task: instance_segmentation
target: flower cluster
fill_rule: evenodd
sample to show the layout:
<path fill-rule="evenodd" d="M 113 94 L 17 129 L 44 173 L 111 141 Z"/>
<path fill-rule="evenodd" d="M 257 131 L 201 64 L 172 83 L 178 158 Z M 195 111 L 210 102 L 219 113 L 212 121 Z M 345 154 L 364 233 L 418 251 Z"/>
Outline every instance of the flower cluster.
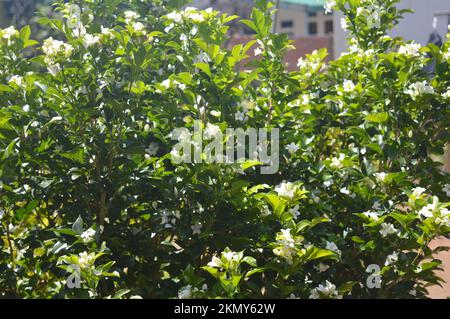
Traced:
<path fill-rule="evenodd" d="M 369 28 L 375 28 L 379 29 L 381 26 L 381 17 L 383 13 L 383 7 L 382 7 L 373 1 L 369 0 L 365 0 L 364 3 L 366 5 L 358 7 L 356 15 L 358 16 L 356 17 L 364 17 Z"/>
<path fill-rule="evenodd" d="M 318 287 L 311 290 L 311 294 L 309 298 L 312 299 L 317 299 L 321 298 L 330 299 L 340 299 L 343 297 L 339 293 L 335 285 L 330 282 L 326 279 L 325 285 L 321 284 L 320 283 Z"/>
<path fill-rule="evenodd" d="M 18 75 L 14 75 L 9 79 L 8 83 L 10 84 L 14 84 L 18 87 L 20 88 L 24 88 L 25 85 L 23 77 Z"/>
<path fill-rule="evenodd" d="M 224 269 L 228 271 L 233 272 L 238 271 L 238 269 L 240 265 L 243 258 L 243 252 L 235 252 L 231 250 L 227 247 L 222 253 L 221 251 L 221 257 L 219 258 L 215 256 L 213 256 L 211 261 L 207 264 L 210 268 L 211 267 L 219 269 Z"/>
<path fill-rule="evenodd" d="M 429 85 L 427 81 L 424 81 L 420 82 L 416 82 L 411 84 L 407 90 L 405 90 L 405 94 L 406 94 L 410 95 L 413 99 L 414 100 L 424 94 L 434 94 L 434 88 L 430 85 Z"/>
<path fill-rule="evenodd" d="M 52 75 L 56 75 L 61 69 L 60 64 L 56 62 L 59 58 L 68 58 L 71 56 L 74 49 L 72 45 L 59 40 L 56 40 L 51 37 L 44 40 L 43 44 L 42 49 L 45 55 L 44 57 L 44 61 L 47 65 L 48 70 Z"/>
<path fill-rule="evenodd" d="M 213 9 L 209 8 L 203 11 L 201 11 L 194 7 L 186 7 L 184 10 L 180 11 L 174 11 L 168 14 L 166 17 L 170 20 L 176 23 L 180 23 L 184 20 L 182 18 L 190 20 L 194 22 L 202 22 L 206 19 L 204 14 L 209 14 L 213 13 Z"/>
<path fill-rule="evenodd" d="M 82 252 L 78 255 L 78 261 L 77 263 L 78 265 L 82 270 L 90 268 L 93 264 L 96 258 L 96 254 L 94 253 L 89 253 L 86 251 Z"/>
<path fill-rule="evenodd" d="M 12 43 L 11 42 L 14 37 L 18 36 L 19 32 L 14 26 L 10 26 L 10 27 L 4 29 L 0 29 L 0 39 L 4 39 L 7 41 L 8 45 Z"/>
<path fill-rule="evenodd" d="M 276 236 L 276 245 L 278 246 L 273 249 L 273 253 L 278 256 L 284 258 L 290 264 L 292 264 L 294 256 L 295 256 L 297 251 L 296 246 L 296 241 L 291 234 L 291 229 L 282 229 Z"/>
<path fill-rule="evenodd" d="M 295 183 L 291 182 L 283 182 L 279 184 L 279 185 L 275 187 L 275 191 L 279 196 L 284 197 L 291 199 L 294 198 L 297 193 L 297 192 L 299 189 L 299 185 Z"/>
<path fill-rule="evenodd" d="M 92 241 L 94 239 L 95 233 L 96 233 L 94 229 L 90 228 L 89 228 L 80 235 L 81 238 L 84 243 L 88 243 Z"/>
<path fill-rule="evenodd" d="M 404 44 L 399 47 L 398 52 L 399 54 L 404 55 L 410 57 L 420 57 L 421 55 L 420 48 L 421 50 L 421 45 L 413 42 L 411 43 Z"/>

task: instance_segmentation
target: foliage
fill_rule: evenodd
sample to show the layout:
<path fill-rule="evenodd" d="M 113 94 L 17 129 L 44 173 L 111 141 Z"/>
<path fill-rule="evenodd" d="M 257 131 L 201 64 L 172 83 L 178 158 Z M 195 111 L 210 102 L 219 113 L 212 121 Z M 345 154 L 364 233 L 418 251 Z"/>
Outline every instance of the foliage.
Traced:
<path fill-rule="evenodd" d="M 281 57 L 293 46 L 287 35 L 271 33 L 272 4 L 257 0 L 251 18 L 241 22 L 255 31 L 255 41 L 226 50 L 222 44 L 227 40 L 227 23 L 237 18 L 211 10 L 200 11 L 190 8 L 175 12 L 176 1 L 165 2 L 155 10 L 149 7 L 152 2 L 109 0 L 56 1 L 55 8 L 63 14 L 61 19 L 40 19 L 42 23 L 55 29 L 60 40 L 49 38 L 40 43 L 30 39 L 30 28 L 0 30 L 0 250 L 0 296 L 31 298 L 91 297 L 100 298 L 187 298 L 196 297 L 219 298 L 320 298 L 425 298 L 427 286 L 443 282 L 435 273 L 442 263 L 432 255 L 446 248 L 429 249 L 432 239 L 449 234 L 449 176 L 441 171 L 438 159 L 449 139 L 450 45 L 423 47 L 387 36 L 387 32 L 405 12 L 396 10 L 396 0 L 337 0 L 332 6 L 344 12 L 351 35 L 349 52 L 326 65 L 326 49 L 300 58 L 297 71 L 288 73 Z M 175 143 L 169 134 L 176 128 L 193 129 L 194 120 L 201 120 L 204 126 L 224 131 L 226 127 L 280 128 L 280 171 L 274 175 L 259 174 L 258 163 L 174 163 L 170 154 Z M 366 286 L 368 265 L 380 265 L 381 289 Z M 262 57 L 252 61 L 243 69 L 253 45 L 259 47 Z M 65 282 L 78 271 L 81 288 L 70 288 Z M 23 53 L 31 46 L 40 53 L 30 59 Z M 425 71 L 425 66 L 434 63 L 434 73 Z"/>

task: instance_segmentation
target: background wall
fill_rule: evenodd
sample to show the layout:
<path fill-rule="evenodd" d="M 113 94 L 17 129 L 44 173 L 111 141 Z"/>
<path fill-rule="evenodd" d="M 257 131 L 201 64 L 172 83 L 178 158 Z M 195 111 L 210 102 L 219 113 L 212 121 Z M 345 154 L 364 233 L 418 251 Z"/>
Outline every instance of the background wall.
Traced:
<path fill-rule="evenodd" d="M 435 14 L 446 13 L 446 15 L 438 15 L 437 30 L 442 37 L 447 33 L 447 29 L 450 22 L 447 14 L 450 14 L 450 0 L 404 0 L 397 6 L 401 8 L 407 8 L 415 10 L 414 14 L 407 14 L 404 19 L 400 21 L 399 25 L 389 34 L 392 36 L 401 36 L 408 40 L 413 40 L 424 45 L 428 42 L 429 37 L 433 29 L 432 25 Z M 347 32 L 340 27 L 340 18 L 342 17 L 342 13 L 336 11 L 334 15 L 335 29 L 335 41 L 334 45 L 336 56 L 337 57 L 346 49 L 346 42 Z"/>

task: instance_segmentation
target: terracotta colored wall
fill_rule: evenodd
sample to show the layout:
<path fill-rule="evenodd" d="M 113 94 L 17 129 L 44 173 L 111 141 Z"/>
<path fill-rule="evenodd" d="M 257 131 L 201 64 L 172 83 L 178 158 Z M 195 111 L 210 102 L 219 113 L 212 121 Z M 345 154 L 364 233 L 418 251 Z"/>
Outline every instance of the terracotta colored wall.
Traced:
<path fill-rule="evenodd" d="M 442 269 L 443 267 L 444 271 L 439 273 L 443 278 L 446 282 L 442 287 L 436 286 L 429 288 L 429 296 L 432 298 L 446 298 L 450 297 L 450 252 L 442 252 L 435 256 L 443 261 Z M 431 243 L 431 247 L 434 248 L 440 246 L 450 246 L 450 239 L 442 238 Z M 448 144 L 447 147 L 446 157 L 446 161 L 444 167 L 445 170 L 450 173 L 450 144 Z"/>

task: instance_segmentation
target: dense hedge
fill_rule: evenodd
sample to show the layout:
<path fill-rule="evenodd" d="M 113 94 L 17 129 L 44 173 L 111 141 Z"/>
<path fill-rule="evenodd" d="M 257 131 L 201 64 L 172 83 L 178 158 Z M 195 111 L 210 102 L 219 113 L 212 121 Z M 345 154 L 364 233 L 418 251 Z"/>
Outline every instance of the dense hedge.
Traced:
<path fill-rule="evenodd" d="M 227 24 L 238 17 L 189 8 L 173 12 L 175 2 L 100 0 L 57 1 L 55 7 L 64 14 L 61 20 L 41 19 L 41 23 L 54 28 L 59 39 L 47 38 L 41 43 L 31 40 L 29 28 L 0 30 L 0 297 L 51 298 L 88 297 L 196 298 L 200 297 L 347 298 L 385 297 L 406 298 L 425 298 L 427 286 L 442 282 L 434 273 L 442 263 L 433 257 L 429 244 L 432 239 L 450 233 L 449 176 L 441 171 L 440 157 L 449 138 L 450 44 L 422 46 L 387 36 L 387 32 L 406 12 L 395 9 L 396 0 L 340 0 L 328 2 L 329 9 L 343 10 L 345 17 L 341 24 L 352 33 L 348 52 L 330 63 L 325 63 L 326 49 L 313 53 L 298 61 L 298 71 L 288 72 L 281 57 L 293 46 L 287 35 L 270 33 L 272 4 L 257 0 L 250 20 L 240 21 L 256 32 L 255 41 L 226 50 Z M 230 127 L 280 129 L 280 162 L 277 174 L 260 174 L 261 161 L 249 160 L 242 163 L 177 163 L 173 129 L 186 128 L 178 139 L 185 142 L 197 121 L 201 121 L 207 139 Z M 241 68 L 256 47 L 258 58 Z M 34 48 L 38 54 L 29 59 L 29 49 Z"/>

